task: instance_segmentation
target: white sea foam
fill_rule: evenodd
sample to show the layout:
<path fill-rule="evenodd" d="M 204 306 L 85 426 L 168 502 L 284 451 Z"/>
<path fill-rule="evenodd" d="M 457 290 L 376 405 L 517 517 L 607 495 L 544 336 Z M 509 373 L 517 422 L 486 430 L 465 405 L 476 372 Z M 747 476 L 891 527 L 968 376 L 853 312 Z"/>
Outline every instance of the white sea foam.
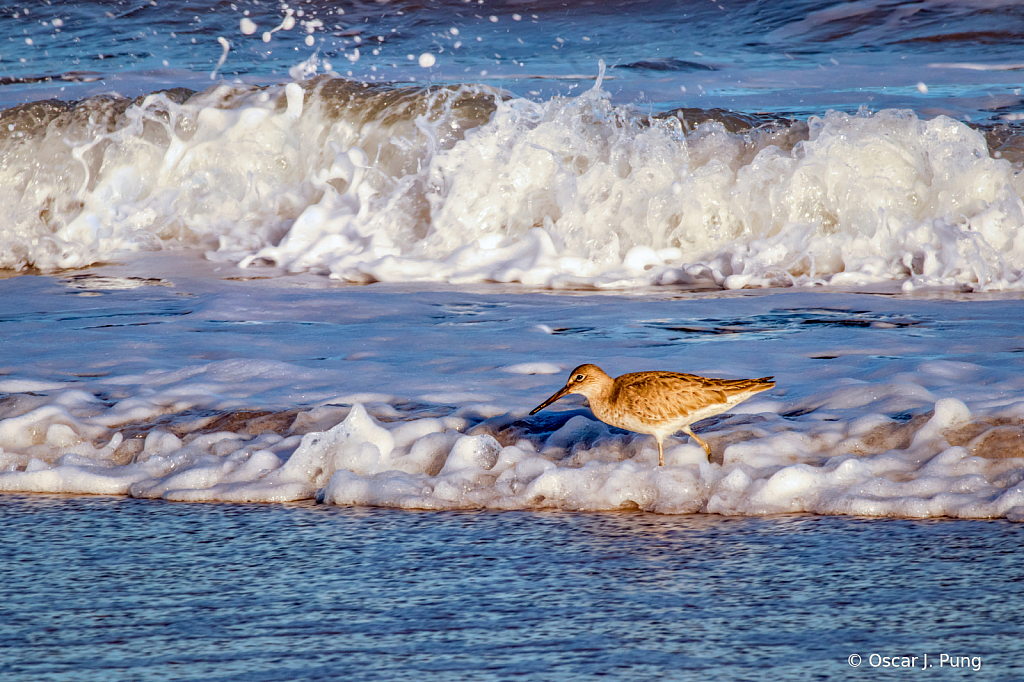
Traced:
<path fill-rule="evenodd" d="M 109 286 L 109 281 L 137 282 L 131 269 L 106 265 L 92 292 L 88 272 L 68 281 L 47 277 L 20 277 L 0 281 L 20 313 L 2 315 L 7 363 L 0 384 L 0 490 L 128 495 L 190 501 L 281 501 L 316 498 L 328 503 L 435 509 L 640 509 L 666 513 L 763 514 L 794 511 L 901 516 L 1014 517 L 1024 508 L 1024 379 L 1019 370 L 1021 323 L 1017 300 L 958 301 L 787 290 L 747 295 L 625 296 L 483 295 L 400 286 L 330 287 L 310 276 L 248 281 L 171 274 L 150 262 L 178 271 L 183 260 L 176 256 L 138 264 L 154 287 Z M 563 385 L 568 367 L 597 360 L 613 373 L 643 369 L 670 369 L 726 377 L 775 375 L 776 387 L 697 427 L 713 450 L 712 462 L 685 436 L 669 440 L 663 469 L 652 437 L 624 432 L 596 421 L 577 395 L 528 418 L 527 412 Z"/>
<path fill-rule="evenodd" d="M 400 414 L 383 402 L 372 413 L 361 403 L 304 410 L 262 430 L 199 418 L 178 421 L 180 437 L 153 422 L 176 399 L 175 410 L 229 404 L 209 382 L 190 382 L 185 392 L 179 378 L 145 398 L 130 398 L 106 409 L 88 394 L 61 393 L 61 399 L 0 420 L 0 490 L 127 495 L 185 501 L 284 501 L 314 498 L 327 504 L 383 506 L 416 509 L 541 509 L 598 510 L 639 509 L 662 513 L 768 514 L 790 512 L 884 516 L 986 518 L 1017 514 L 1024 505 L 1024 462 L 1018 444 L 1024 419 L 1024 401 L 1018 384 L 1014 398 L 980 400 L 975 410 L 958 398 L 940 398 L 899 376 L 887 384 L 846 383 L 796 401 L 797 413 L 816 405 L 822 417 L 802 420 L 779 415 L 779 398 L 761 396 L 745 403 L 735 416 L 704 434 L 716 455 L 710 464 L 700 447 L 683 439 L 666 447 L 666 467 L 658 467 L 655 444 L 650 437 L 616 431 L 584 414 L 558 419 L 547 430 L 529 426 L 518 410 L 469 419 L 457 416 L 396 419 Z M 127 419 L 149 424 L 146 434 L 126 441 L 118 428 Z M 951 381 L 976 376 L 980 368 L 963 366 L 941 368 Z M 247 372 L 228 366 L 217 370 L 243 380 Z M 918 415 L 906 421 L 887 416 L 902 409 Z M 254 374 L 274 374 L 269 366 Z"/>
<path fill-rule="evenodd" d="M 759 131 L 730 133 L 719 123 L 707 122 L 686 133 L 676 117 L 652 120 L 610 103 L 599 86 L 578 97 L 537 102 L 505 97 L 483 86 L 389 94 L 351 84 L 341 96 L 314 95 L 297 84 L 260 90 L 220 86 L 180 104 L 158 93 L 128 107 L 119 124 L 108 130 L 105 117 L 69 118 L 65 128 L 7 137 L 0 201 L 10 219 L 0 230 L 0 267 L 53 269 L 86 265 L 124 251 L 197 243 L 206 245 L 214 259 L 247 263 L 270 261 L 294 271 L 310 270 L 348 281 L 498 281 L 549 287 L 623 287 L 702 282 L 728 288 L 810 284 L 859 285 L 890 280 L 905 281 L 907 286 L 958 285 L 980 290 L 1024 287 L 1024 179 L 1007 160 L 990 157 L 983 135 L 944 116 L 928 120 L 897 109 L 854 115 L 832 112 L 808 120 L 807 139 L 793 145 L 798 133 Z"/>

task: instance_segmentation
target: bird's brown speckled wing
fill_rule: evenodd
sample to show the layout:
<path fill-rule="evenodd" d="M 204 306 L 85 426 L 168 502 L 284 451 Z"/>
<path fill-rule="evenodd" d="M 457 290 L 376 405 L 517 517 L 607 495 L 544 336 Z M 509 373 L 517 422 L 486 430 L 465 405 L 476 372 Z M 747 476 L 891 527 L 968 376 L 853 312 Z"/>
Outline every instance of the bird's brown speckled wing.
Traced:
<path fill-rule="evenodd" d="M 713 405 L 724 405 L 740 395 L 750 395 L 775 386 L 770 377 L 756 379 L 730 380 L 709 378 L 683 373 L 652 371 L 624 375 L 616 379 L 611 396 L 611 402 L 620 410 L 627 410 L 637 417 L 646 421 L 666 420 L 696 412 Z"/>

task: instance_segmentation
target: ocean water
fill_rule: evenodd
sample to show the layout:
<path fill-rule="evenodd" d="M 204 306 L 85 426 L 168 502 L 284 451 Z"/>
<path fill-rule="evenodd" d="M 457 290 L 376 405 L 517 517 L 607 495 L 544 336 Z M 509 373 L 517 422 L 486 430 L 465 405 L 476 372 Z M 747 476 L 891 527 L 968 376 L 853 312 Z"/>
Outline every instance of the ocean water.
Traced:
<path fill-rule="evenodd" d="M 5 599 L 0 609 L 0 649 L 6 679 L 81 680 L 511 679 L 858 680 L 868 676 L 1019 680 L 1019 526 L 990 521 L 911 521 L 818 516 L 740 517 L 515 512 L 415 512 L 303 505 L 182 505 L 118 498 L 13 495 L 0 498 L 0 514 L 12 548 L 0 569 Z M 883 658 L 915 659 L 915 669 L 893 669 Z"/>
<path fill-rule="evenodd" d="M 0 9 L 0 488 L 7 544 L 25 558 L 5 565 L 3 665 L 25 679 L 286 679 L 364 671 L 373 652 L 386 652 L 382 676 L 616 675 L 726 679 L 854 679 L 878 655 L 981 656 L 984 670 L 933 668 L 942 675 L 1013 679 L 1012 583 L 1024 503 L 1024 136 L 1024 11 L 1018 2 L 486 2 L 139 2 L 78 4 L 21 3 Z M 773 375 L 777 386 L 696 427 L 712 456 L 685 437 L 669 438 L 661 468 L 654 439 L 601 424 L 578 395 L 528 417 L 584 361 L 614 374 L 657 368 L 732 379 Z M 121 603 L 120 591 L 159 602 L 119 619 L 109 641 L 92 640 L 92 605 Z M 87 556 L 68 570 L 69 601 L 47 626 L 25 618 L 53 601 L 53 556 Z M 354 629 L 309 609 L 323 597 L 373 608 Z M 150 639 L 129 651 L 120 629 L 146 626 Z M 212 609 L 191 649 L 180 628 Z M 135 579 L 88 562 L 141 563 Z M 364 538 L 380 562 L 367 563 L 345 538 Z M 183 537 L 209 525 L 210 555 Z M 216 616 L 219 588 L 240 625 Z M 919 605 L 904 614 L 889 603 L 910 593 Z M 636 577 L 652 565 L 665 578 L 655 586 Z M 452 581 L 418 580 L 451 565 Z M 389 616 L 396 589 L 411 605 Z"/>

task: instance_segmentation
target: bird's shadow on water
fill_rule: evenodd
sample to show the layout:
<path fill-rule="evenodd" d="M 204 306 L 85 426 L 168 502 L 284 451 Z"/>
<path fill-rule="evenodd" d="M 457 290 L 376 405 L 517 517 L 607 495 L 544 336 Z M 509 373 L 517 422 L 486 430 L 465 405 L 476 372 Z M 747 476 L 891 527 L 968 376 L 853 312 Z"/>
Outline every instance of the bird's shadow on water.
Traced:
<path fill-rule="evenodd" d="M 566 451 L 565 459 L 569 459 L 575 451 L 581 448 L 589 450 L 595 447 L 601 439 L 609 436 L 628 441 L 624 453 L 627 459 L 639 456 L 647 443 L 656 449 L 653 437 L 606 424 L 598 419 L 589 407 L 582 406 L 558 411 L 547 411 L 526 418 L 511 419 L 506 415 L 481 422 L 471 433 L 490 433 L 503 445 L 513 445 L 521 439 L 529 440 L 541 451 L 548 451 L 550 438 L 575 417 L 582 417 L 596 424 L 596 428 L 582 434 L 571 444 L 562 445 Z M 694 431 L 708 441 L 712 451 L 710 461 L 722 465 L 725 448 L 734 443 L 755 438 L 756 434 L 746 427 L 769 421 L 765 416 L 751 414 L 719 414 L 695 423 Z M 677 433 L 666 442 L 666 449 L 678 444 L 695 443 L 685 434 Z"/>

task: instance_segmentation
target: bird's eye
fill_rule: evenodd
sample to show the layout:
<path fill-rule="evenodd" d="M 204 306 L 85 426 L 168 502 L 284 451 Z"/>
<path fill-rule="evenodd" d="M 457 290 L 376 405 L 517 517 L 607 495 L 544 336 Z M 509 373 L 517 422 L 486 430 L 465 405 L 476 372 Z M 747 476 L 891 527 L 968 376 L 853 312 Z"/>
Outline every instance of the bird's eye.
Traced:
<path fill-rule="evenodd" d="M 573 381 L 578 382 L 579 382 L 583 381 L 585 377 L 581 374 L 578 374 L 573 377 Z"/>

